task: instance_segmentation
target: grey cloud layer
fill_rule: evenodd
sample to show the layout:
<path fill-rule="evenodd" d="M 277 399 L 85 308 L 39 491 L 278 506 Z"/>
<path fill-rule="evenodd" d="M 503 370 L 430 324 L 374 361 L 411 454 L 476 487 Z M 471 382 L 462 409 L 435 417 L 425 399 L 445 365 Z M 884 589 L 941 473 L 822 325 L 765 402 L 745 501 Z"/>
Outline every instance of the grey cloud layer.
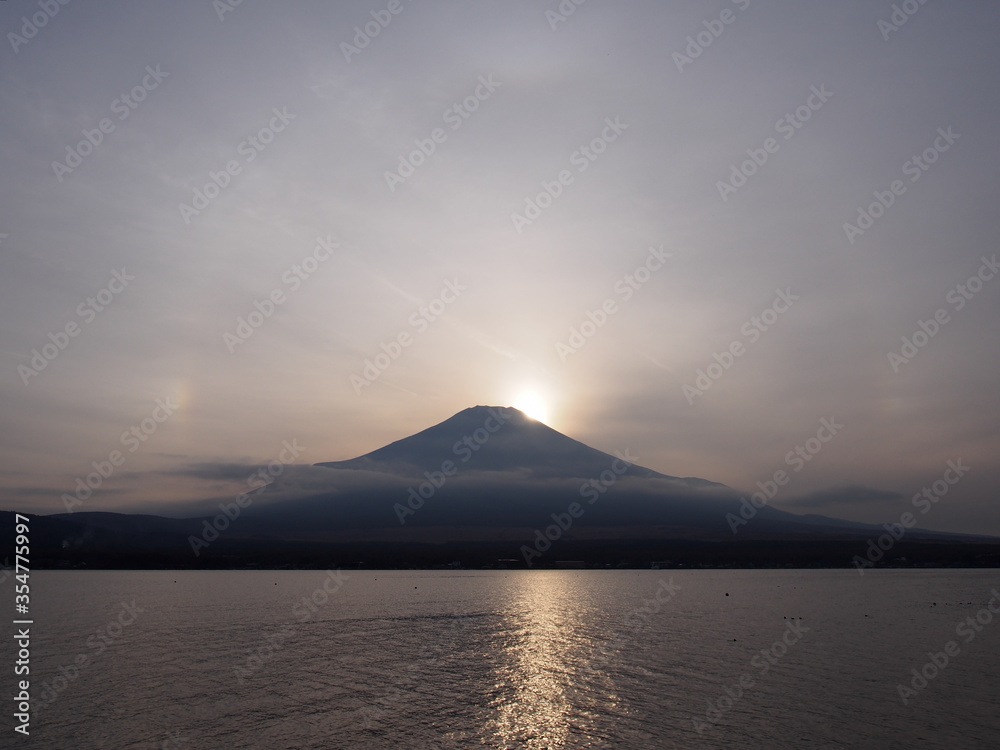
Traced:
<path fill-rule="evenodd" d="M 892 3 L 585 3 L 560 23 L 545 14 L 559 5 L 518 2 L 408 3 L 354 56 L 342 51 L 386 4 L 239 5 L 220 19 L 211 4 L 69 3 L 22 45 L 10 42 L 35 4 L 0 3 L 0 161 L 0 397 L 4 422 L 0 462 L 12 472 L 0 485 L 13 507 L 56 513 L 65 493 L 164 397 L 182 405 L 89 500 L 92 509 L 162 507 L 218 495 L 217 482 L 244 478 L 207 464 L 267 464 L 285 439 L 300 438 L 306 463 L 350 458 L 417 431 L 475 403 L 512 403 L 524 388 L 543 394 L 553 410 L 553 427 L 605 451 L 629 444 L 651 469 L 751 489 L 783 466 L 783 456 L 833 413 L 846 427 L 787 487 L 803 509 L 834 501 L 827 488 L 853 484 L 908 496 L 960 456 L 974 468 L 926 522 L 944 531 L 999 531 L 998 281 L 989 278 L 959 311 L 946 295 L 975 275 L 997 246 L 996 45 L 1000 8 L 989 2 L 927 4 L 902 27 L 885 33 Z M 752 343 L 741 330 L 781 289 L 792 288 L 799 299 Z M 692 405 L 681 390 L 736 342 L 747 347 Z M 408 318 L 456 277 L 468 289 L 418 333 Z M 858 520 L 880 522 L 892 506 L 881 493 L 848 493 L 839 506 Z M 614 285 L 641 264 L 655 245 L 672 255 L 624 301 Z M 340 244 L 294 291 L 283 277 L 329 235 Z M 896 372 L 890 360 L 941 308 L 950 319 Z M 371 386 L 356 394 L 349 378 L 382 353 L 390 363 Z M 239 346 L 227 347 L 223 336 L 256 310 L 261 324 Z M 568 358 L 556 348 L 588 320 L 593 334 Z M 97 297 L 123 266 L 133 278 L 119 293 Z M 27 384 L 19 374 L 37 352 L 47 363 Z M 386 179 L 404 160 L 413 172 L 391 190 Z M 539 215 L 519 230 L 512 218 L 534 203 Z M 927 151 L 947 129 L 961 136 L 944 150 Z M 629 127 L 599 143 L 609 117 Z M 266 302 L 275 288 L 286 293 L 268 315 Z M 186 223 L 180 204 L 205 206 Z M 609 296 L 619 305 L 596 324 Z M 846 224 L 869 227 L 849 241 Z M 193 474 L 184 455 L 207 465 Z M 692 58 L 679 71 L 675 52 Z"/>

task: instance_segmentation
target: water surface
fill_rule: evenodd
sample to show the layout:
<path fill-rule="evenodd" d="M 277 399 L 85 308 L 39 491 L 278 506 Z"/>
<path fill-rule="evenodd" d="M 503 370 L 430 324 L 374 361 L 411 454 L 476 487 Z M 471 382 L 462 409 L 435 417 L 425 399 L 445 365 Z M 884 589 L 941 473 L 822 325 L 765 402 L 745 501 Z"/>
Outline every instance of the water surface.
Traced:
<path fill-rule="evenodd" d="M 993 748 L 999 742 L 1000 624 L 992 620 L 961 638 L 955 629 L 986 606 L 1000 582 L 996 571 L 801 571 L 350 571 L 58 571 L 33 573 L 33 693 L 53 700 L 37 710 L 28 746 L 50 748 L 812 748 Z M 897 689 L 951 640 L 959 652 L 904 704 Z"/>

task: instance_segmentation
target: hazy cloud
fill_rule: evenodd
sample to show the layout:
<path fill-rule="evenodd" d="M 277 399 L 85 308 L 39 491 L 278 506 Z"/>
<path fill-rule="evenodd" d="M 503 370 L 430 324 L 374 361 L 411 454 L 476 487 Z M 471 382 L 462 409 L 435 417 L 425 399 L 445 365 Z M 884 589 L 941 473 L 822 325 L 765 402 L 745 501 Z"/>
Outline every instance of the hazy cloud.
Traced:
<path fill-rule="evenodd" d="M 20 30 L 25 4 L 0 3 L 5 43 L 0 79 L 0 401 L 0 490 L 13 508 L 56 513 L 61 493 L 118 449 L 126 460 L 87 502 L 88 509 L 184 507 L 246 480 L 238 465 L 265 466 L 291 438 L 307 447 L 298 464 L 350 459 L 423 429 L 473 404 L 536 405 L 554 428 L 604 451 L 629 446 L 649 468 L 670 475 L 703 477 L 746 492 L 789 466 L 784 457 L 813 437 L 820 418 L 835 418 L 845 426 L 781 491 L 810 508 L 833 502 L 831 487 L 877 487 L 909 497 L 959 456 L 974 468 L 925 522 L 946 531 L 1000 531 L 998 282 L 990 269 L 998 242 L 995 71 L 1000 68 L 1000 6 L 989 3 L 928 3 L 898 32 L 879 30 L 889 6 L 864 2 L 732 4 L 735 20 L 699 53 L 692 48 L 720 9 L 699 3 L 585 3 L 553 30 L 544 5 L 524 0 L 411 4 L 349 61 L 343 50 L 376 7 L 357 3 L 241 4 L 220 21 L 211 3 L 137 3 L 70 4 L 16 50 L 5 33 Z M 871 503 L 852 490 L 837 511 L 866 522 Z M 142 430 L 160 398 L 181 406 L 151 432 Z M 641 271 L 653 246 L 672 254 L 662 269 Z M 435 303 L 448 279 L 468 289 L 447 305 Z M 778 289 L 798 296 L 786 312 L 773 312 Z M 340 245 L 321 260 L 314 249 L 327 236 Z M 367 369 L 375 375 L 359 392 L 351 378 Z"/>

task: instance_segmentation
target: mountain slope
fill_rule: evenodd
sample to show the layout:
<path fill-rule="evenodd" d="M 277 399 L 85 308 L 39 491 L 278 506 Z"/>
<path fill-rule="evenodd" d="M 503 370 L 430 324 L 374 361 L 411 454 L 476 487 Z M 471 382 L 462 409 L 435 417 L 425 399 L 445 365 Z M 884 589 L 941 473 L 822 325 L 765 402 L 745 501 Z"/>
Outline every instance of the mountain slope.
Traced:
<path fill-rule="evenodd" d="M 618 457 L 595 449 L 565 435 L 511 407 L 476 406 L 464 410 L 438 424 L 357 458 L 316 464 L 326 468 L 375 471 L 402 476 L 410 476 L 440 469 L 443 462 L 451 461 L 477 471 L 523 472 L 539 478 L 592 477 L 607 469 Z M 704 479 L 671 477 L 634 464 L 629 475 L 683 481 L 702 486 L 724 487 Z"/>
<path fill-rule="evenodd" d="M 436 425 L 357 458 L 314 465 L 329 472 L 311 474 L 308 485 L 294 498 L 286 494 L 253 510 L 253 515 L 269 517 L 275 525 L 292 526 L 315 535 L 340 531 L 386 529 L 386 538 L 398 538 L 403 526 L 410 537 L 428 538 L 428 529 L 451 529 L 454 536 L 496 538 L 497 534 L 522 536 L 553 522 L 553 514 L 562 517 L 574 503 L 580 507 L 571 534 L 593 537 L 620 538 L 624 533 L 640 537 L 725 539 L 734 536 L 730 520 L 740 513 L 739 493 L 724 485 L 702 479 L 669 476 L 641 466 L 627 452 L 610 455 L 568 437 L 510 407 L 477 406 L 465 410 Z M 800 517 L 765 506 L 754 513 L 748 536 L 782 533 L 797 535 L 811 531 L 827 536 L 836 525 L 811 524 Z M 857 531 L 858 525 L 842 522 Z"/>
<path fill-rule="evenodd" d="M 34 517 L 33 536 L 49 564 L 124 567 L 159 567 L 328 564 L 317 560 L 366 560 L 376 566 L 437 565 L 461 558 L 484 566 L 511 559 L 550 565 L 557 559 L 584 559 L 602 564 L 646 565 L 664 559 L 714 566 L 803 565 L 850 566 L 853 554 L 867 555 L 866 544 L 884 533 L 883 528 L 816 516 L 799 516 L 766 506 L 754 509 L 736 490 L 704 479 L 672 477 L 641 466 L 625 451 L 616 456 L 596 450 L 510 408 L 476 406 L 420 432 L 353 459 L 286 468 L 274 483 L 239 507 L 228 501 L 226 515 L 173 518 L 93 512 Z M 925 564 L 950 560 L 973 565 L 1000 563 L 1000 546 L 993 540 L 910 529 L 884 559 Z M 195 556 L 192 538 L 206 539 Z"/>

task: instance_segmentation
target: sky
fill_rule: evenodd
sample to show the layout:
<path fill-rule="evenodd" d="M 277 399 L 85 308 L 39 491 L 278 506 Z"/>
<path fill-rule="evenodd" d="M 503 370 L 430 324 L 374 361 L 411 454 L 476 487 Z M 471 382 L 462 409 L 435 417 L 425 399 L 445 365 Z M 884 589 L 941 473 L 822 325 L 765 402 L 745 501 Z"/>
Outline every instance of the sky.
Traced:
<path fill-rule="evenodd" d="M 749 492 L 783 470 L 790 478 L 770 501 L 777 507 L 871 523 L 896 522 L 924 487 L 940 487 L 920 527 L 1000 535 L 1000 309 L 997 133 L 1000 6 L 989 2 L 579 2 L 380 0 L 365 2 L 42 3 L 12 0 L 0 6 L 0 493 L 7 508 L 42 513 L 102 509 L 180 515 L 195 502 L 230 500 L 246 488 L 246 475 L 294 444 L 297 465 L 353 458 L 480 404 L 513 405 L 601 451 L 629 450 L 645 466 L 670 475 L 701 477 Z"/>

